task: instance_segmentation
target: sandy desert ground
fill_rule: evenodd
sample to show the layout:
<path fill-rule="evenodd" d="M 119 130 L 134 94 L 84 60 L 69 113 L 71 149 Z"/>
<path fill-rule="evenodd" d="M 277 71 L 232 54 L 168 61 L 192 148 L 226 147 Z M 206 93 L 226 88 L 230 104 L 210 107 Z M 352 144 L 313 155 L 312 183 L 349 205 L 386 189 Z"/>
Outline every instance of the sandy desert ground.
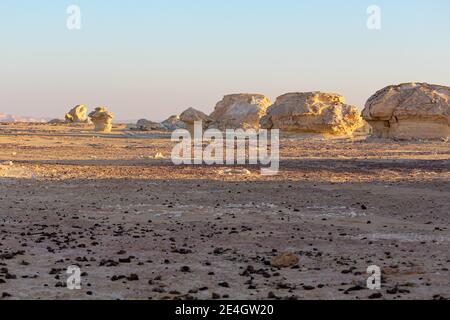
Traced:
<path fill-rule="evenodd" d="M 156 153 L 170 154 L 173 144 L 167 134 L 128 132 L 119 126 L 112 135 L 95 134 L 87 127 L 80 126 L 5 124 L 0 126 L 0 279 L 0 299 L 314 299 L 450 299 L 450 144 L 446 142 L 400 142 L 372 139 L 350 139 L 286 138 L 281 141 L 281 170 L 279 176 L 261 177 L 258 167 L 249 166 L 250 175 L 223 175 L 222 167 L 194 166 L 174 166 L 170 159 L 154 159 Z M 383 273 L 383 286 L 380 292 L 365 289 L 368 265 L 380 265 Z M 270 260 L 285 250 L 296 253 L 300 260 L 297 267 L 281 269 L 271 267 Z M 82 289 L 71 291 L 66 288 L 66 267 L 76 264 L 82 269 Z"/>

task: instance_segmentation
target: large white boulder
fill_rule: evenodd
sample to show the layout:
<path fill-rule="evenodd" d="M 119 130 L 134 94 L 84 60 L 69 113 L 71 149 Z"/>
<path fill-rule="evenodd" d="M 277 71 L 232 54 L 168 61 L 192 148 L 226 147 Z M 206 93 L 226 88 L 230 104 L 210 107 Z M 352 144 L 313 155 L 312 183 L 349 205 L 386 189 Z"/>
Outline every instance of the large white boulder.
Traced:
<path fill-rule="evenodd" d="M 383 138 L 402 139 L 447 139 L 450 135 L 450 88 L 445 86 L 436 85 L 432 85 L 425 83 L 406 83 L 393 86 L 389 86 L 375 93 L 367 102 L 363 114 L 364 119 L 372 126 L 374 136 Z"/>
<path fill-rule="evenodd" d="M 299 92 L 297 93 L 289 93 L 278 97 L 274 105 L 269 108 L 266 115 L 262 118 L 260 123 L 262 128 L 269 129 L 279 129 L 284 132 L 305 133 L 312 133 L 328 135 L 350 135 L 363 125 L 361 114 L 357 107 L 346 104 L 343 96 L 337 94 L 317 92 L 309 92 L 305 93 Z"/>
<path fill-rule="evenodd" d="M 259 94 L 232 94 L 230 95 L 226 95 L 222 100 L 218 102 L 213 113 L 210 116 L 213 122 L 212 126 L 223 130 L 226 129 L 237 129 L 241 128 L 246 129 L 258 129 L 260 126 L 260 119 L 265 115 L 267 108 L 273 103 L 266 96 Z"/>

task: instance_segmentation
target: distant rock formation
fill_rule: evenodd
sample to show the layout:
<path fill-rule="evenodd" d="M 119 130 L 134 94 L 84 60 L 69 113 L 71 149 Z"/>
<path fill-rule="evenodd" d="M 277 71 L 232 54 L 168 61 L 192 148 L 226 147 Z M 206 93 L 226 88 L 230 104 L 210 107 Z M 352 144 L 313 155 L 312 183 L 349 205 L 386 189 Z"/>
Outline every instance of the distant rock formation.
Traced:
<path fill-rule="evenodd" d="M 0 123 L 20 123 L 18 122 L 27 123 L 44 123 L 48 121 L 50 119 L 39 118 L 27 117 L 15 115 L 4 114 L 0 113 Z"/>
<path fill-rule="evenodd" d="M 436 85 L 432 85 L 425 83 L 407 83 L 393 86 L 389 86 L 375 93 L 367 102 L 363 114 L 364 119 L 372 126 L 374 136 L 382 138 L 403 139 L 447 139 L 450 135 L 450 87 Z"/>
<path fill-rule="evenodd" d="M 222 130 L 227 129 L 237 129 L 241 128 L 246 129 L 259 129 L 260 125 L 260 120 L 266 113 L 267 108 L 272 105 L 270 99 L 263 95 L 259 94 L 230 94 L 232 95 L 227 95 L 219 102 L 217 104 L 214 111 L 210 116 L 213 122 L 211 127 L 218 128 Z"/>
<path fill-rule="evenodd" d="M 261 119 L 260 124 L 263 129 L 279 129 L 286 132 L 303 133 L 312 133 L 330 135 L 349 135 L 362 126 L 363 124 L 360 112 L 357 107 L 345 104 L 345 99 L 342 95 L 317 92 L 310 92 L 306 93 L 289 93 L 278 97 L 274 105 L 268 108 L 266 116 Z"/>
<path fill-rule="evenodd" d="M 202 121 L 203 127 L 204 129 L 208 127 L 211 122 L 211 118 L 204 113 L 200 111 L 193 108 L 190 108 L 186 110 L 180 115 L 180 120 L 186 124 L 188 130 L 192 131 L 194 127 L 194 123 L 200 121 Z"/>
<path fill-rule="evenodd" d="M 157 122 L 154 122 L 149 120 L 143 119 L 141 119 L 137 121 L 136 125 L 134 125 L 130 126 L 130 129 L 133 130 L 146 131 L 150 131 L 161 130 L 162 128 L 161 124 Z"/>
<path fill-rule="evenodd" d="M 67 123 L 88 123 L 89 119 L 87 114 L 88 110 L 87 106 L 83 105 L 78 105 L 72 109 L 65 115 L 65 119 Z"/>
<path fill-rule="evenodd" d="M 180 116 L 178 115 L 173 115 L 161 123 L 162 128 L 166 130 L 173 131 L 179 129 L 186 129 L 187 127 L 185 123 L 180 120 Z"/>
<path fill-rule="evenodd" d="M 108 133 L 112 131 L 112 120 L 114 116 L 115 115 L 111 112 L 107 111 L 106 107 L 99 107 L 89 114 L 89 116 L 94 124 L 95 126 L 95 131 L 100 132 Z"/>
<path fill-rule="evenodd" d="M 65 124 L 66 122 L 66 120 L 58 119 L 53 119 L 47 122 L 49 124 Z"/>

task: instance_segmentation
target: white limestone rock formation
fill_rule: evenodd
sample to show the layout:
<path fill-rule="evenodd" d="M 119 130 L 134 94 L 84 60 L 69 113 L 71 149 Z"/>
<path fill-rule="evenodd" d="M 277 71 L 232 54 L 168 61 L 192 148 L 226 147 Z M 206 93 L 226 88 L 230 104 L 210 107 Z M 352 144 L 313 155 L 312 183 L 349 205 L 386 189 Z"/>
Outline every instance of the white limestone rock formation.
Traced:
<path fill-rule="evenodd" d="M 354 131 L 363 126 L 363 123 L 360 112 L 357 107 L 345 104 L 345 98 L 337 94 L 317 92 L 311 92 L 303 93 L 300 92 L 296 93 L 289 93 L 278 97 L 274 105 L 268 108 L 266 116 L 261 119 L 260 124 L 263 129 L 279 129 L 283 132 L 320 134 L 324 135 L 343 136 L 351 135 Z"/>
<path fill-rule="evenodd" d="M 110 133 L 112 130 L 112 122 L 114 115 L 112 112 L 107 111 L 106 107 L 99 107 L 89 114 L 90 119 L 94 123 L 95 127 L 95 131 L 100 132 L 106 133 Z"/>
<path fill-rule="evenodd" d="M 201 111 L 197 110 L 193 108 L 190 108 L 186 110 L 180 115 L 180 120 L 186 124 L 188 130 L 192 132 L 193 131 L 195 122 L 197 122 L 202 121 L 203 129 L 207 128 L 210 124 L 212 122 L 211 118 Z"/>
<path fill-rule="evenodd" d="M 259 94 L 233 94 L 229 95 L 226 95 L 222 100 L 218 102 L 213 113 L 210 116 L 213 122 L 210 126 L 221 130 L 230 129 L 259 129 L 261 118 L 266 115 L 267 108 L 272 105 L 270 99 L 263 95 Z"/>
<path fill-rule="evenodd" d="M 83 105 L 77 105 L 77 106 L 70 110 L 65 116 L 65 121 L 68 123 L 88 123 L 89 119 L 87 114 L 88 110 L 87 106 Z"/>
<path fill-rule="evenodd" d="M 393 86 L 389 86 L 377 92 L 367 102 L 363 114 L 364 119 L 372 126 L 374 137 L 404 140 L 421 139 L 448 139 L 450 136 L 450 87 L 436 85 L 432 85 L 425 83 L 407 83 Z"/>

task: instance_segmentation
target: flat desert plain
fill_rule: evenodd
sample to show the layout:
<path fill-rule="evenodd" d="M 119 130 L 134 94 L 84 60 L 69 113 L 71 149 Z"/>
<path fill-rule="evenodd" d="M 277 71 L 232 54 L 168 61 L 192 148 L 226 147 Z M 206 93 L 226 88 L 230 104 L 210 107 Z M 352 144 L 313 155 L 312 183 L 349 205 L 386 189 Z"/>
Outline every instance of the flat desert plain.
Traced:
<path fill-rule="evenodd" d="M 258 166 L 246 166 L 251 174 L 223 174 L 227 167 L 209 166 L 174 166 L 169 158 L 173 144 L 168 133 L 127 132 L 121 125 L 110 135 L 95 134 L 90 127 L 35 124 L 3 124 L 0 128 L 0 299 L 352 299 L 450 299 L 450 144 L 446 142 L 402 142 L 362 138 L 329 140 L 312 137 L 283 138 L 280 142 L 280 174 L 270 177 L 261 176 Z M 367 289 L 367 267 L 377 264 L 382 270 L 382 288 L 378 292 Z M 292 252 L 300 258 L 297 266 L 279 269 L 271 266 L 272 258 L 284 252 Z M 74 264 L 81 268 L 82 290 L 70 290 L 66 287 L 67 267 Z M 157 152 L 166 155 L 166 159 L 154 159 Z"/>

